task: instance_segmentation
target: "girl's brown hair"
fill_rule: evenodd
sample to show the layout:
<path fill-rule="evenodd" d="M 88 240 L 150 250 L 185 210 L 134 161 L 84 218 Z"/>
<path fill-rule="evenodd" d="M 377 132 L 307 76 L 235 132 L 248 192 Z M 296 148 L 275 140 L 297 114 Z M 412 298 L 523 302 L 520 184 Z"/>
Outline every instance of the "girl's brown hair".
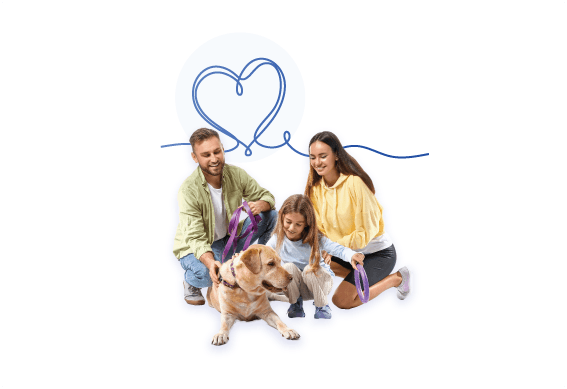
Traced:
<path fill-rule="evenodd" d="M 295 194 L 286 199 L 279 211 L 277 225 L 273 233 L 277 237 L 276 250 L 278 253 L 282 246 L 285 234 L 284 227 L 284 218 L 286 214 L 293 213 L 299 213 L 305 218 L 305 225 L 301 237 L 302 243 L 306 243 L 310 245 L 311 249 L 310 259 L 309 257 L 310 270 L 316 274 L 320 267 L 319 239 L 321 235 L 318 229 L 316 219 L 315 212 L 311 200 L 306 196 L 299 194 Z"/>
<path fill-rule="evenodd" d="M 331 132 L 327 131 L 323 131 L 313 136 L 309 144 L 309 148 L 315 142 L 319 141 L 327 144 L 338 158 L 336 165 L 337 171 L 345 175 L 352 175 L 360 177 L 369 189 L 375 194 L 375 191 L 372 180 L 355 159 L 349 154 L 345 150 L 337 136 Z M 310 197 L 313 186 L 319 182 L 322 178 L 313 167 L 311 164 L 310 169 L 305 190 L 305 195 Z"/>

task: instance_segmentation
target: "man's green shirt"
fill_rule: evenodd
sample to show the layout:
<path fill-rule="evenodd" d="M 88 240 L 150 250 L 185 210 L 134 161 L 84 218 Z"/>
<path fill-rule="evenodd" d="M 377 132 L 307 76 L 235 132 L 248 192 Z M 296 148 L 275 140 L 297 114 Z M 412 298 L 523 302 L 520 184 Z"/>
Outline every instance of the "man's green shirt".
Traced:
<path fill-rule="evenodd" d="M 211 245 L 214 240 L 215 221 L 213 205 L 206 180 L 200 166 L 182 184 L 178 193 L 179 215 L 179 222 L 174 241 L 173 253 L 179 259 L 191 253 L 198 259 L 204 252 L 211 251 Z M 263 200 L 269 203 L 272 210 L 275 209 L 275 200 L 273 195 L 262 187 L 240 167 L 224 164 L 222 176 L 222 191 L 224 204 L 227 211 L 227 221 L 231 219 L 233 213 L 242 203 L 243 198 L 248 201 L 254 201 Z M 239 226 L 239 233 L 242 225 L 242 221 Z"/>

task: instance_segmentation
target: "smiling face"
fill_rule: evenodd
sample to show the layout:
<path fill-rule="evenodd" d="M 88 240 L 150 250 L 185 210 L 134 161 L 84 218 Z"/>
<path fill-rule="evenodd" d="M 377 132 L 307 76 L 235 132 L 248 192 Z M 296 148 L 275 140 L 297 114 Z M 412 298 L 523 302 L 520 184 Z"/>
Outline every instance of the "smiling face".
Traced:
<path fill-rule="evenodd" d="M 291 213 L 283 214 L 283 229 L 287 238 L 291 241 L 297 241 L 301 239 L 303 231 L 306 226 L 306 222 L 304 217 L 302 214 L 295 212 Z"/>
<path fill-rule="evenodd" d="M 220 141 L 217 137 L 213 136 L 193 146 L 193 151 L 191 155 L 194 161 L 199 164 L 206 178 L 209 176 L 217 176 L 221 175 L 225 163 L 224 150 Z"/>
<path fill-rule="evenodd" d="M 325 143 L 320 141 L 316 141 L 310 145 L 310 152 L 309 156 L 311 165 L 320 176 L 325 177 L 338 177 L 339 175 L 337 170 L 336 165 L 338 158 L 332 150 L 330 146 Z"/>

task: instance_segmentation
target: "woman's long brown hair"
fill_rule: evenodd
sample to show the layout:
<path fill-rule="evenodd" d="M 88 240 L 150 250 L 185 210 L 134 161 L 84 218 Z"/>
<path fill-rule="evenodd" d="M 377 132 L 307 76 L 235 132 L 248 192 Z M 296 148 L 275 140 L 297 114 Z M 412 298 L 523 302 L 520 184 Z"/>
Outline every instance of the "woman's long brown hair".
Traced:
<path fill-rule="evenodd" d="M 359 176 L 374 195 L 375 191 L 372 180 L 355 159 L 349 154 L 345 150 L 337 136 L 333 132 L 325 131 L 316 134 L 310 139 L 309 148 L 315 142 L 319 141 L 327 144 L 338 158 L 336 165 L 338 172 L 347 175 Z M 312 187 L 318 183 L 322 178 L 313 167 L 310 163 L 310 169 L 305 190 L 305 195 L 309 197 L 311 196 Z"/>
<path fill-rule="evenodd" d="M 305 225 L 301 237 L 302 243 L 306 243 L 310 245 L 311 251 L 309 260 L 310 268 L 316 275 L 320 267 L 320 263 L 319 242 L 321 235 L 318 228 L 314 209 L 310 199 L 306 196 L 299 194 L 295 194 L 286 199 L 279 211 L 277 225 L 273 233 L 277 237 L 276 250 L 279 253 L 282 246 L 285 234 L 284 227 L 284 218 L 286 214 L 293 213 L 299 213 L 305 218 Z"/>

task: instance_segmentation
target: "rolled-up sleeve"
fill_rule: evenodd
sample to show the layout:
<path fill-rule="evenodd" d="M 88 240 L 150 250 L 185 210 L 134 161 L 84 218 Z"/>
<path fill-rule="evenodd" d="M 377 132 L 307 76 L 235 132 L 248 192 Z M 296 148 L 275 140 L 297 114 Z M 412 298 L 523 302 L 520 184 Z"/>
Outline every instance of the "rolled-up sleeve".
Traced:
<path fill-rule="evenodd" d="M 240 169 L 240 182 L 242 186 L 243 190 L 243 198 L 248 201 L 256 201 L 261 200 L 265 201 L 270 204 L 270 209 L 275 210 L 275 198 L 270 192 L 259 185 L 256 180 L 246 173 L 244 170 Z"/>

